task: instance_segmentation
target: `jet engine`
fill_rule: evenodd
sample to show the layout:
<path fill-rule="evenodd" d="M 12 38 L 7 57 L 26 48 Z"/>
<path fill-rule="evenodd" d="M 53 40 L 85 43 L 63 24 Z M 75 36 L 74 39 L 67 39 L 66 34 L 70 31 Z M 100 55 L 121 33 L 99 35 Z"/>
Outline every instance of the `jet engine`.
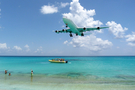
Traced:
<path fill-rule="evenodd" d="M 85 26 L 83 29 L 86 30 Z"/>
<path fill-rule="evenodd" d="M 54 32 L 59 33 L 59 31 L 57 30 Z"/>
<path fill-rule="evenodd" d="M 100 29 L 100 27 L 97 27 L 97 29 Z"/>

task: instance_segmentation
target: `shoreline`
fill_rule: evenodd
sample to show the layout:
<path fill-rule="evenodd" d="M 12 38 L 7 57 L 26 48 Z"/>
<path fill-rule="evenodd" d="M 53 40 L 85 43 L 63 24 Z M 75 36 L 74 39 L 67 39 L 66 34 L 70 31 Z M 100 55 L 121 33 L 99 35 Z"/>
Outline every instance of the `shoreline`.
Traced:
<path fill-rule="evenodd" d="M 7 84 L 0 85 L 3 86 L 2 89 L 0 86 L 0 90 L 64 90 L 62 89 L 67 90 L 133 90 L 135 89 L 135 85 L 121 85 L 105 84 L 60 84 L 54 83 L 56 84 L 50 83 L 52 84 L 48 83 L 50 84 L 20 84 L 22 85 L 18 84 L 11 84 L 13 85 L 9 84 L 11 85 Z"/>
<path fill-rule="evenodd" d="M 60 75 L 49 75 L 51 76 L 46 75 L 42 75 L 34 74 L 33 78 L 32 76 L 31 78 L 30 74 L 14 74 L 10 76 L 2 74 L 0 74 L 0 90 L 13 90 L 17 89 L 22 90 L 45 90 L 43 89 L 52 90 L 63 90 L 64 87 L 64 90 L 90 90 L 88 89 L 95 90 L 106 90 L 110 89 L 121 90 L 134 90 L 135 88 L 135 81 L 133 80 L 120 79 L 110 78 L 96 78 L 93 76 L 85 77 L 81 77 L 81 76 L 77 78 L 75 77 L 68 77 L 64 75 L 58 76 Z"/>

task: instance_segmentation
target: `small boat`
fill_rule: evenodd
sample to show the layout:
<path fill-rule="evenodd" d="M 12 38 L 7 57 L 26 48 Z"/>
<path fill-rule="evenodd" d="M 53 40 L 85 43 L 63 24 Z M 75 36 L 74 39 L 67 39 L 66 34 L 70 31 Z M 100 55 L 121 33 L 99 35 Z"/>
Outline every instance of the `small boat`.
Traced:
<path fill-rule="evenodd" d="M 66 61 L 63 59 L 51 59 L 53 60 L 49 60 L 49 62 L 56 63 L 68 63 L 68 61 Z"/>

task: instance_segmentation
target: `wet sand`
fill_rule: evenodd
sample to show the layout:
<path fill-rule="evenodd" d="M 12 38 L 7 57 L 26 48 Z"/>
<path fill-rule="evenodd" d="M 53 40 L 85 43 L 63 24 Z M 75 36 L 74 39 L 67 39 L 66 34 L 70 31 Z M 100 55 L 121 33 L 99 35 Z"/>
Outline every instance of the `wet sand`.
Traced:
<path fill-rule="evenodd" d="M 31 78 L 30 74 L 11 74 L 11 76 L 6 75 L 4 74 L 0 74 L 0 90 L 135 90 L 135 77 L 123 76 L 117 76 L 113 78 L 106 78 L 89 75 L 85 76 L 79 75 L 76 73 L 65 73 L 67 74 L 62 74 L 52 75 L 46 74 L 42 75 L 34 74 L 33 78 L 32 76 Z"/>

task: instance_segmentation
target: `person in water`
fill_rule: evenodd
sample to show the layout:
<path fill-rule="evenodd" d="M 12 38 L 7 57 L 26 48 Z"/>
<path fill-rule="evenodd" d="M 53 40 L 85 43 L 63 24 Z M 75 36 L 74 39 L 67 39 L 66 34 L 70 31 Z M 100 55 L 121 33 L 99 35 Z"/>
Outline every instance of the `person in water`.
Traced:
<path fill-rule="evenodd" d="M 33 75 L 33 70 L 31 68 L 31 78 Z"/>
<path fill-rule="evenodd" d="M 9 77 L 11 74 L 12 73 L 9 73 Z"/>
<path fill-rule="evenodd" d="M 7 74 L 7 70 L 5 70 L 5 74 Z"/>

